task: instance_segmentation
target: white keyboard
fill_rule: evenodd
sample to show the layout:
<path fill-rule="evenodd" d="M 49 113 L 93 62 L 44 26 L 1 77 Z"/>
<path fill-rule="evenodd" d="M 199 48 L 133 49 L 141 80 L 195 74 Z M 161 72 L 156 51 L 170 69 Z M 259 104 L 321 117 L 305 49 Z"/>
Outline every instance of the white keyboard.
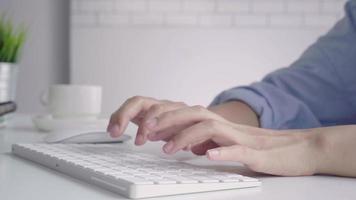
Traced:
<path fill-rule="evenodd" d="M 126 149 L 117 144 L 14 144 L 12 147 L 12 152 L 19 156 L 41 164 L 69 175 L 102 187 L 130 198 L 140 198 L 169 195 L 220 190 L 242 188 L 259 186 L 261 184 L 257 179 L 237 174 L 199 167 L 174 160 L 166 159 L 157 156 L 134 151 Z"/>

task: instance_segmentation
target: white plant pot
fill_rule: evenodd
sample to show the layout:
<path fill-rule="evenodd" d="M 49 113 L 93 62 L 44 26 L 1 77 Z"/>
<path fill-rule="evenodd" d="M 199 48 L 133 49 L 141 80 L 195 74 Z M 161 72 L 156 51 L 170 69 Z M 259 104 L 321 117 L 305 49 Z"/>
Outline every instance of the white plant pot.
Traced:
<path fill-rule="evenodd" d="M 16 101 L 15 100 L 16 88 L 17 78 L 18 68 L 17 64 L 0 62 L 0 102 Z M 2 127 L 6 126 L 7 116 L 1 116 L 0 119 L 0 127 Z"/>

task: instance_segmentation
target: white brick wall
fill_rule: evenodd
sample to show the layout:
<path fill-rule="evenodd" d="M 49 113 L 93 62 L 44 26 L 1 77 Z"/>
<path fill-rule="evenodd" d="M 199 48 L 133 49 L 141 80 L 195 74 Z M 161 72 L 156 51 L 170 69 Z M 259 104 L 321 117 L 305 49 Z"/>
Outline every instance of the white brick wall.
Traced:
<path fill-rule="evenodd" d="M 148 10 L 152 12 L 177 12 L 181 10 L 181 3 L 180 1 L 170 0 L 150 0 L 148 6 L 149 4 Z"/>
<path fill-rule="evenodd" d="M 188 12 L 213 12 L 215 9 L 216 2 L 213 0 L 182 0 L 182 7 L 183 11 Z"/>
<path fill-rule="evenodd" d="M 337 13 L 335 14 L 339 13 L 337 8 L 341 8 L 343 7 L 345 2 L 340 0 L 323 0 L 321 3 L 321 8 L 320 8 L 323 13 Z"/>
<path fill-rule="evenodd" d="M 335 16 L 331 15 L 320 15 L 310 14 L 305 16 L 305 26 L 310 27 L 330 27 L 334 24 L 333 20 L 335 19 Z"/>
<path fill-rule="evenodd" d="M 115 8 L 114 6 L 115 11 L 120 12 L 126 13 L 129 12 L 142 12 L 147 10 L 147 1 L 145 0 L 116 0 L 118 1 L 114 1 Z M 85 2 L 82 3 L 85 4 Z M 101 0 L 96 0 L 99 1 Z"/>
<path fill-rule="evenodd" d="M 251 1 L 247 0 L 220 0 L 217 4 L 217 11 L 220 12 L 224 12 L 241 13 L 248 13 L 250 10 Z"/>
<path fill-rule="evenodd" d="M 120 14 L 114 14 L 111 13 L 107 14 L 102 14 L 98 16 L 98 24 L 105 25 L 110 25 L 108 26 L 115 25 L 126 25 L 130 24 L 130 20 L 129 16 Z"/>
<path fill-rule="evenodd" d="M 110 0 L 87 0 L 80 3 L 78 2 L 79 5 L 77 5 L 82 11 L 89 12 L 106 12 L 113 11 L 114 9 L 114 1 Z"/>
<path fill-rule="evenodd" d="M 281 13 L 285 12 L 287 3 L 289 1 L 283 0 L 254 0 L 252 5 L 252 9 L 253 13 Z"/>
<path fill-rule="evenodd" d="M 72 24 L 78 27 L 99 26 L 143 26 L 182 27 L 212 27 L 237 28 L 255 27 L 272 28 L 313 28 L 328 27 L 343 15 L 343 7 L 346 0 L 71 0 L 72 9 Z"/>
<path fill-rule="evenodd" d="M 287 5 L 287 12 L 290 13 L 318 13 L 320 8 L 320 1 L 318 0 L 298 0 L 296 1 L 289 1 Z M 334 9 L 335 10 L 337 7 L 334 8 Z"/>
<path fill-rule="evenodd" d="M 265 15 L 252 14 L 249 14 L 245 15 L 236 15 L 235 18 L 234 23 L 235 27 L 243 27 L 247 28 L 266 27 L 267 23 L 268 22 L 266 17 L 265 16 Z"/>
<path fill-rule="evenodd" d="M 173 14 L 167 15 L 165 19 L 166 25 L 170 25 L 187 26 L 196 26 L 194 25 L 198 24 L 198 19 L 196 15 L 192 14 L 184 14 L 181 13 L 177 14 Z"/>
<path fill-rule="evenodd" d="M 303 24 L 304 17 L 303 19 L 303 17 L 299 15 L 285 14 L 281 14 L 277 15 L 272 15 L 270 18 L 270 26 L 275 27 L 301 27 Z"/>
<path fill-rule="evenodd" d="M 145 13 L 143 14 L 137 14 L 133 16 L 132 17 L 132 24 L 135 25 L 162 25 L 164 21 L 162 15 L 161 15 L 154 13 Z"/>
<path fill-rule="evenodd" d="M 71 38 L 71 82 L 77 84 L 95 84 L 103 86 L 103 109 L 105 113 L 111 113 L 121 103 L 129 97 L 135 95 L 151 96 L 156 98 L 183 101 L 191 105 L 198 104 L 208 104 L 215 95 L 225 89 L 238 85 L 248 84 L 259 79 L 267 73 L 283 66 L 287 66 L 298 58 L 301 53 L 341 17 L 343 12 L 342 8 L 345 0 L 71 0 L 72 21 Z"/>
<path fill-rule="evenodd" d="M 204 26 L 221 27 L 219 26 L 227 27 L 231 27 L 232 23 L 232 17 L 229 15 L 204 15 L 200 17 L 200 25 Z"/>

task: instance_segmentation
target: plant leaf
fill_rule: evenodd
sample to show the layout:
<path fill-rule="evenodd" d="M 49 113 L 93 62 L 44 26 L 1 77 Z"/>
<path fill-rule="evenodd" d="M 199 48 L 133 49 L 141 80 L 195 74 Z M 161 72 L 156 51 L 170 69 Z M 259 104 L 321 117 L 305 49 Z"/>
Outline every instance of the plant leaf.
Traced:
<path fill-rule="evenodd" d="M 0 62 L 9 62 L 14 63 L 18 61 L 19 53 L 21 48 L 22 48 L 25 41 L 26 31 L 23 26 L 15 28 L 11 22 L 11 21 L 6 19 L 4 14 L 0 16 Z"/>

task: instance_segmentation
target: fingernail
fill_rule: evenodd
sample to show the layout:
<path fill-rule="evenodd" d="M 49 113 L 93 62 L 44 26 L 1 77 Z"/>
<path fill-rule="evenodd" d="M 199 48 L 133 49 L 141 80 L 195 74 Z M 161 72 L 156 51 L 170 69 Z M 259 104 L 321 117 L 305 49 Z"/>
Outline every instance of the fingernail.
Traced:
<path fill-rule="evenodd" d="M 171 153 L 172 149 L 173 151 L 174 145 L 172 141 L 170 141 L 164 145 L 163 149 L 165 153 Z"/>
<path fill-rule="evenodd" d="M 208 150 L 207 153 L 209 159 L 213 159 L 218 157 L 220 153 L 218 150 Z"/>
<path fill-rule="evenodd" d="M 110 135 L 114 137 L 119 135 L 120 128 L 119 127 L 116 123 L 115 125 L 113 125 L 109 127 L 108 126 L 108 131 L 110 134 Z"/>
<path fill-rule="evenodd" d="M 135 144 L 138 145 L 142 145 L 143 143 L 144 138 L 143 137 L 141 134 L 138 134 L 136 137 Z"/>
<path fill-rule="evenodd" d="M 157 124 L 157 118 L 156 117 L 151 119 L 150 119 L 146 121 L 145 126 L 150 129 L 154 128 Z"/>

